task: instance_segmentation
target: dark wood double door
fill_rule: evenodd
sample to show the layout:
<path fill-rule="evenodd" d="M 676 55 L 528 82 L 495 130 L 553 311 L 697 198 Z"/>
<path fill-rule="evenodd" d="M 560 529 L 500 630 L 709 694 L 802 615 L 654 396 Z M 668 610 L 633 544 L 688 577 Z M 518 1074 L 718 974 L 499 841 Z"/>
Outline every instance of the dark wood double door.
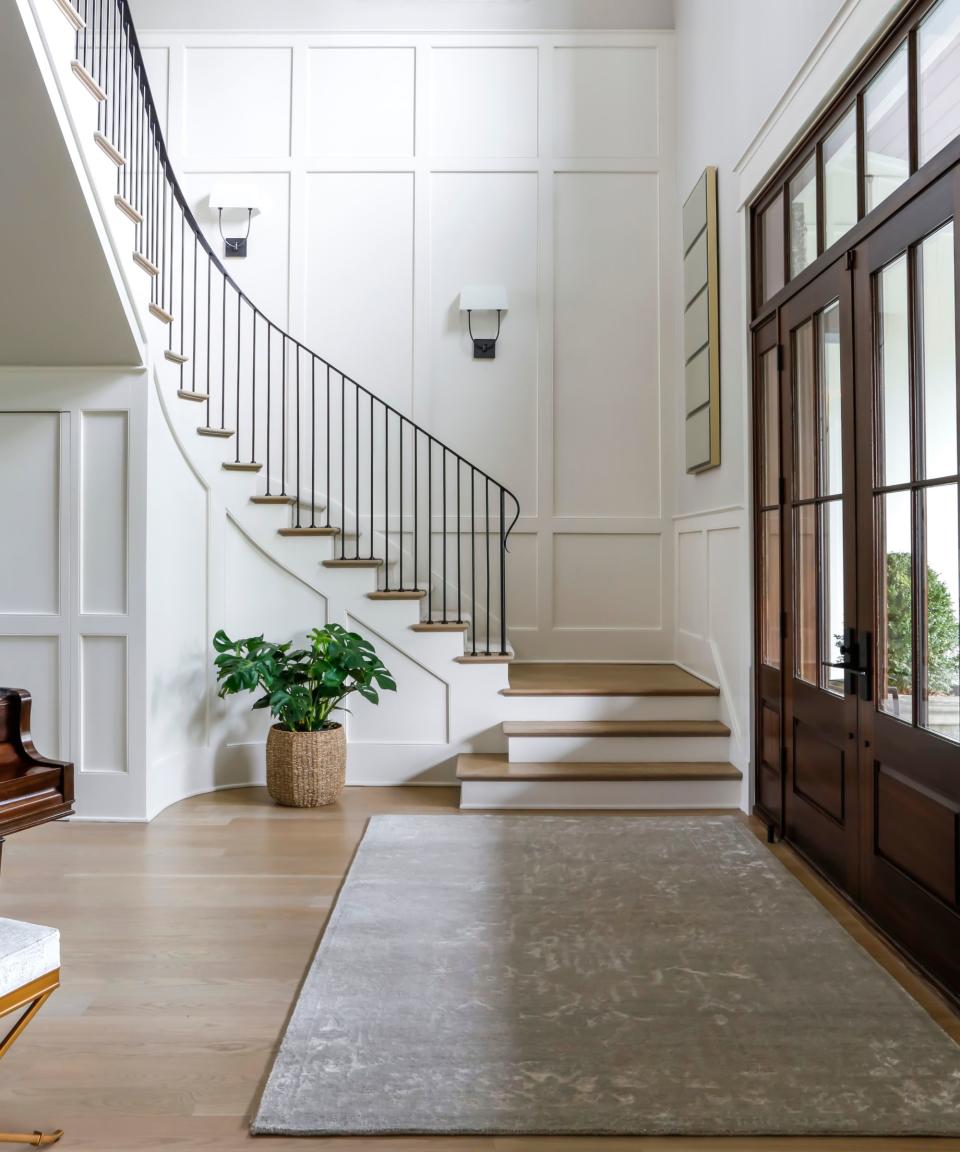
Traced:
<path fill-rule="evenodd" d="M 783 834 L 952 994 L 960 998 L 960 594 L 958 575 L 958 253 L 953 230 L 960 178 L 951 171 L 791 297 L 755 335 L 758 639 L 757 806 Z"/>

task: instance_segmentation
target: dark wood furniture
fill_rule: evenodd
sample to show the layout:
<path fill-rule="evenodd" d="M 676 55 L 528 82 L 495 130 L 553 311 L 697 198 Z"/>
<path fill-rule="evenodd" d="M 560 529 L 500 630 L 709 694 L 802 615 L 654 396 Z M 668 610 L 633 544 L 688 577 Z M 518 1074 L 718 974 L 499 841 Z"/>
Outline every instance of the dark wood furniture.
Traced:
<path fill-rule="evenodd" d="M 31 696 L 27 691 L 0 687 L 0 861 L 4 840 L 9 834 L 70 815 L 73 811 L 74 793 L 74 764 L 52 760 L 40 755 L 32 740 L 30 730 Z"/>

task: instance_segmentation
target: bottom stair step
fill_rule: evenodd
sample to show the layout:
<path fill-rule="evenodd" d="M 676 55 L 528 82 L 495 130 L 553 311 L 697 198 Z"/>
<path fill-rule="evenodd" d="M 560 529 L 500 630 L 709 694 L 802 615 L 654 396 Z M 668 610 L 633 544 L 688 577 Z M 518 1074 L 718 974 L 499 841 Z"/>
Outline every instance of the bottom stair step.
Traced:
<path fill-rule="evenodd" d="M 739 807 L 742 775 L 734 765 L 724 762 L 568 762 L 516 763 L 499 754 L 463 754 L 457 759 L 457 776 L 461 784 L 461 809 L 661 810 L 686 809 L 735 809 Z"/>
<path fill-rule="evenodd" d="M 570 762 L 524 763 L 510 762 L 505 754 L 461 754 L 457 762 L 457 777 L 461 780 L 592 780 L 742 780 L 742 774 L 733 764 L 722 762 Z"/>

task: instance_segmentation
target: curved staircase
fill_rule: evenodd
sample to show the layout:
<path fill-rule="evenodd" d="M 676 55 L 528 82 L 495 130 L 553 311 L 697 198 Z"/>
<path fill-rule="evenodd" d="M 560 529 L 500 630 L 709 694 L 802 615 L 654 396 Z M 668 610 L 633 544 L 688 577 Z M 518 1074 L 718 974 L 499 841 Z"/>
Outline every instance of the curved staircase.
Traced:
<path fill-rule="evenodd" d="M 455 765 L 464 807 L 741 807 L 742 774 L 728 762 L 729 730 L 718 717 L 718 690 L 672 665 L 514 665 L 508 637 L 507 551 L 520 506 L 508 489 L 267 318 L 234 281 L 201 232 L 170 164 L 127 0 L 31 0 L 79 147 L 142 327 L 147 364 L 163 418 L 186 463 L 223 504 L 229 518 L 259 551 L 326 599 L 328 618 L 369 629 L 444 684 L 444 741 L 384 745 L 357 779 L 363 782 L 452 782 Z M 379 771 L 388 758 L 392 775 Z"/>

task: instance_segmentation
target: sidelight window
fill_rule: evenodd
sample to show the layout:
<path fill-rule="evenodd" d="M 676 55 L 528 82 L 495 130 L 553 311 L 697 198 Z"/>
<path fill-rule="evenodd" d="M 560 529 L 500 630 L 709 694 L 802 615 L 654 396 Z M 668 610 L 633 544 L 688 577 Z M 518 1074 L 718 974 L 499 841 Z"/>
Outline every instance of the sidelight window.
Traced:
<path fill-rule="evenodd" d="M 960 597 L 957 474 L 958 448 L 954 228 L 951 221 L 906 251 L 875 274 L 878 441 L 875 468 L 874 510 L 878 548 L 876 572 L 879 613 L 877 703 L 882 712 L 960 743 Z"/>
<path fill-rule="evenodd" d="M 794 412 L 793 540 L 797 571 L 796 591 L 794 672 L 798 678 L 840 695 L 844 691 L 841 671 L 827 665 L 841 661 L 845 627 L 842 439 L 839 303 L 835 301 L 794 330 L 792 337 Z"/>

